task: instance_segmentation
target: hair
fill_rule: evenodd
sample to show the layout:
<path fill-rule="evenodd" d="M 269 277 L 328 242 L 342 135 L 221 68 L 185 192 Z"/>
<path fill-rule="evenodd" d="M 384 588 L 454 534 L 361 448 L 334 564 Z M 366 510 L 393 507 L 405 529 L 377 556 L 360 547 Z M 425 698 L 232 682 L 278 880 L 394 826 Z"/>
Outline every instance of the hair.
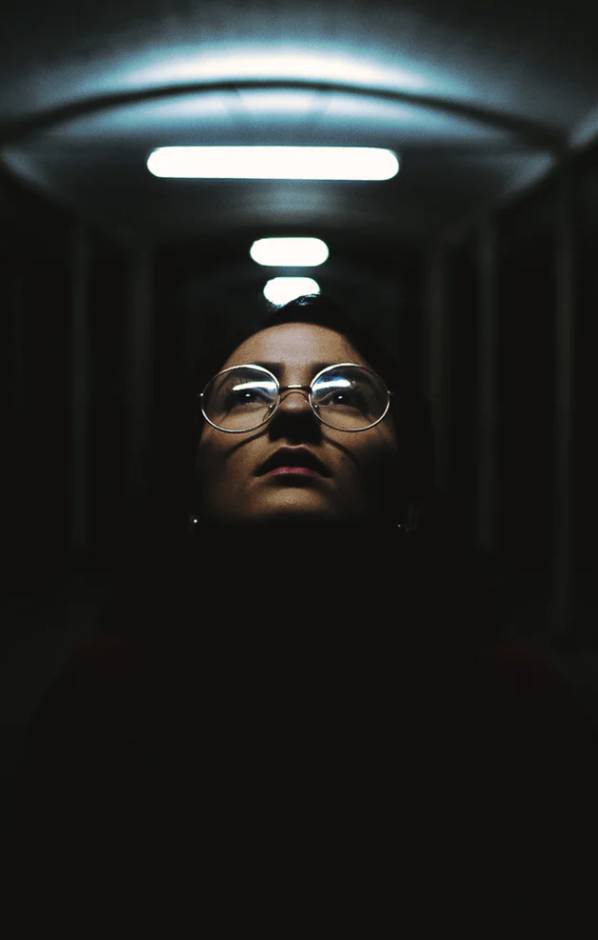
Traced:
<path fill-rule="evenodd" d="M 203 337 L 202 346 L 195 370 L 197 391 L 201 391 L 212 377 L 219 371 L 230 354 L 245 340 L 259 331 L 285 323 L 310 323 L 329 328 L 344 336 L 383 379 L 392 393 L 391 415 L 401 450 L 401 458 L 397 488 L 406 512 L 420 516 L 433 488 L 433 444 L 429 406 L 422 392 L 421 379 L 414 365 L 418 358 L 411 349 L 399 350 L 396 355 L 377 335 L 375 325 L 361 323 L 327 294 L 302 295 L 279 308 L 255 315 L 241 324 L 214 320 L 209 323 Z M 197 416 L 201 427 L 204 419 L 199 412 Z"/>

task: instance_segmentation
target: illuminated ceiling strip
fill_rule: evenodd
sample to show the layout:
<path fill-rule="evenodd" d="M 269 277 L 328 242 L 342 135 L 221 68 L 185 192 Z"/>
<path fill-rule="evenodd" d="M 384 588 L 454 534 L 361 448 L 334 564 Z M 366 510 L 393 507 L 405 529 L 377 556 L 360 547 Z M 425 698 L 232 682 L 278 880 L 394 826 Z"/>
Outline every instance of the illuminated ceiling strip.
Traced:
<path fill-rule="evenodd" d="M 366 181 L 389 180 L 399 172 L 399 162 L 397 156 L 393 151 L 381 148 L 359 147 L 242 146 L 200 146 L 180 147 L 157 147 L 147 158 L 147 167 L 154 176 L 165 178 L 337 180 Z"/>
<path fill-rule="evenodd" d="M 269 280 L 264 287 L 263 292 L 266 299 L 276 306 L 280 306 L 305 294 L 316 294 L 320 293 L 320 288 L 317 282 L 313 278 L 291 277 L 277 277 Z"/>
<path fill-rule="evenodd" d="M 264 266 L 293 267 L 297 266 L 304 267 L 319 266 L 329 258 L 329 251 L 325 242 L 320 239 L 311 237 L 271 237 L 259 239 L 253 242 L 250 249 L 250 257 L 257 263 Z"/>

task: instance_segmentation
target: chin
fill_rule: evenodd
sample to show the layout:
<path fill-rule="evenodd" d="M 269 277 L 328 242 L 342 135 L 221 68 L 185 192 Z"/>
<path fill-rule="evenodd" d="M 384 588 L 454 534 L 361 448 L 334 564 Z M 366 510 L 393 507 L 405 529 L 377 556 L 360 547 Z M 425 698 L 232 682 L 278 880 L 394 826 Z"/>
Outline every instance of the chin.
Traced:
<path fill-rule="evenodd" d="M 199 514 L 210 527 L 260 527 L 286 529 L 368 527 L 375 523 L 373 518 L 365 512 L 343 512 L 341 508 L 327 505 L 322 500 L 286 500 L 257 501 L 253 505 L 249 502 L 241 507 L 239 511 L 235 511 L 229 506 L 222 512 L 216 510 L 211 514 L 204 512 Z"/>

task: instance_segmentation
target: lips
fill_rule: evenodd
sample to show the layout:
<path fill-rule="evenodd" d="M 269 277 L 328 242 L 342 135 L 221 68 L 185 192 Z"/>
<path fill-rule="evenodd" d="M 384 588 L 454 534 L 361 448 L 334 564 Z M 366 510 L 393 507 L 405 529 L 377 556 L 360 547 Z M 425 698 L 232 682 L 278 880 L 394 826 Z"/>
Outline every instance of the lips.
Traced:
<path fill-rule="evenodd" d="M 330 471 L 322 461 L 311 451 L 304 447 L 284 447 L 279 449 L 269 456 L 266 460 L 256 471 L 257 475 L 263 475 L 274 469 L 281 467 L 291 467 L 306 468 L 315 472 L 323 476 L 331 476 Z"/>

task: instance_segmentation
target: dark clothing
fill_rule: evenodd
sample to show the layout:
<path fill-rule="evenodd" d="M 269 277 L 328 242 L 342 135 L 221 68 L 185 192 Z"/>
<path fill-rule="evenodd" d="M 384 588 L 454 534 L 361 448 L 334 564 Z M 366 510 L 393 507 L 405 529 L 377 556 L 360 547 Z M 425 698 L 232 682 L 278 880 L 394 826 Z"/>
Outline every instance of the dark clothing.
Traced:
<path fill-rule="evenodd" d="M 33 794 L 52 793 L 55 800 L 68 791 L 72 799 L 98 800 L 152 790 L 171 799 L 184 798 L 184 789 L 207 788 L 217 800 L 241 787 L 247 796 L 283 777 L 295 787 L 338 785 L 339 780 L 373 787 L 381 795 L 388 788 L 413 788 L 419 798 L 427 788 L 475 787 L 484 790 L 525 798 L 572 774 L 582 785 L 593 771 L 597 753 L 594 726 L 580 698 L 549 661 L 512 647 L 455 662 L 389 662 L 389 650 L 362 648 L 348 656 L 340 650 L 320 647 L 314 658 L 302 655 L 300 638 L 281 649 L 246 637 L 241 645 L 225 640 L 215 648 L 209 644 L 160 650 L 101 635 L 74 650 L 70 665 L 40 705 L 29 732 L 24 774 Z"/>
<path fill-rule="evenodd" d="M 205 844 L 238 844 L 245 829 L 280 827 L 286 839 L 300 838 L 303 829 L 336 826 L 346 834 L 366 825 L 381 834 L 418 828 L 438 834 L 444 826 L 502 827 L 516 816 L 527 826 L 560 813 L 564 822 L 596 788 L 597 741 L 593 721 L 583 698 L 551 659 L 521 649 L 469 643 L 469 629 L 458 643 L 455 625 L 447 617 L 434 644 L 397 583 L 373 590 L 367 566 L 349 564 L 346 584 L 325 556 L 313 559 L 288 555 L 289 573 L 251 560 L 223 594 L 218 585 L 216 564 L 202 571 L 201 591 L 189 572 L 154 588 L 141 600 L 140 585 L 117 603 L 122 618 L 136 621 L 136 630 L 100 634 L 75 648 L 69 665 L 41 704 L 29 730 L 27 754 L 19 773 L 19 800 L 26 813 L 76 827 L 100 817 L 110 829 L 115 819 L 144 813 L 183 828 L 199 815 Z M 377 605 L 397 593 L 405 602 L 394 609 Z M 313 594 L 314 586 L 327 591 L 324 599 Z"/>

